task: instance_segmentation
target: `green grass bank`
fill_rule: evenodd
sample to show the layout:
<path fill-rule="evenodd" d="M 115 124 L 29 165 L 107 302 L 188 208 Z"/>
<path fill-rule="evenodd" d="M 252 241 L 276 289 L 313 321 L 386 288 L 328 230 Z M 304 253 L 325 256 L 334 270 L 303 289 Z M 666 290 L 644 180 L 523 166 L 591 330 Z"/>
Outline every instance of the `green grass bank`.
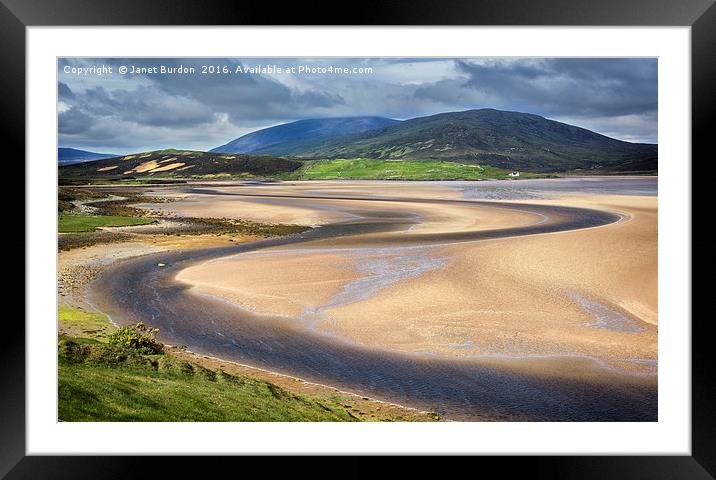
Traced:
<path fill-rule="evenodd" d="M 367 417 L 353 409 L 355 403 L 338 394 L 315 396 L 297 394 L 270 382 L 226 371 L 220 368 L 208 368 L 166 352 L 164 346 L 153 340 L 151 329 L 130 327 L 119 329 L 110 324 L 105 315 L 61 304 L 59 309 L 58 374 L 58 415 L 60 421 L 229 421 L 294 422 L 392 421 L 406 418 L 383 415 Z M 437 415 L 413 415 L 417 421 L 437 421 Z"/>
<path fill-rule="evenodd" d="M 151 224 L 156 222 L 156 220 L 149 218 L 118 216 L 95 215 L 64 214 L 59 215 L 58 228 L 58 233 L 68 233 L 91 232 L 103 227 L 117 227 L 141 225 Z"/>

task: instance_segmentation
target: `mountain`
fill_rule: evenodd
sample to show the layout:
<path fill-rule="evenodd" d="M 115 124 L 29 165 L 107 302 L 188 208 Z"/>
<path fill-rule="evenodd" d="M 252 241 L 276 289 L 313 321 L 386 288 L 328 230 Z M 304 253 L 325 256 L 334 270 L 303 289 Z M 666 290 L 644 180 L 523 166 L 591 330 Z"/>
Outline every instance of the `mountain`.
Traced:
<path fill-rule="evenodd" d="M 66 148 L 62 147 L 58 149 L 58 161 L 59 165 L 76 163 L 112 157 L 117 156 L 114 154 L 108 154 L 92 152 L 71 148 Z"/>
<path fill-rule="evenodd" d="M 256 131 L 238 138 L 224 145 L 214 148 L 209 152 L 222 153 L 248 153 L 268 155 L 292 155 L 297 152 L 311 149 L 324 141 L 349 135 L 353 135 L 399 123 L 400 121 L 382 117 L 366 116 L 364 117 L 356 117 L 313 119 L 300 120 Z"/>
<path fill-rule="evenodd" d="M 293 151 L 295 155 L 306 158 L 319 158 L 422 159 L 433 159 L 490 165 L 501 168 L 539 172 L 555 172 L 581 170 L 604 171 L 657 171 L 657 145 L 624 142 L 578 127 L 547 119 L 538 115 L 489 109 L 445 113 L 412 119 L 359 134 L 325 141 L 315 146 Z"/>
<path fill-rule="evenodd" d="M 267 156 L 257 156 L 234 154 L 226 154 L 168 149 L 124 156 L 59 166 L 59 174 L 61 178 L 79 177 L 90 178 L 125 179 L 144 177 L 169 177 L 196 176 L 208 178 L 217 178 L 233 176 L 259 177 L 269 177 L 283 173 L 293 172 L 302 166 L 302 162 Z"/>

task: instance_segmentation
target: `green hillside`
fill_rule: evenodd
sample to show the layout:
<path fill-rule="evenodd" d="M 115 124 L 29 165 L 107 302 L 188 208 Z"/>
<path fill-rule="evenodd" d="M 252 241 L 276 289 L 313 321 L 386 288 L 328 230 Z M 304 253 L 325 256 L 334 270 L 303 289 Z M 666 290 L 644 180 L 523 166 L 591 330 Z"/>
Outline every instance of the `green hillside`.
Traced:
<path fill-rule="evenodd" d="M 468 162 L 502 168 L 542 172 L 558 172 L 580 170 L 615 171 L 657 171 L 657 145 L 624 142 L 574 126 L 546 119 L 537 115 L 488 109 L 446 113 L 413 119 L 351 137 L 322 143 L 317 147 L 299 153 L 302 158 L 356 158 L 421 160 L 428 159 Z"/>

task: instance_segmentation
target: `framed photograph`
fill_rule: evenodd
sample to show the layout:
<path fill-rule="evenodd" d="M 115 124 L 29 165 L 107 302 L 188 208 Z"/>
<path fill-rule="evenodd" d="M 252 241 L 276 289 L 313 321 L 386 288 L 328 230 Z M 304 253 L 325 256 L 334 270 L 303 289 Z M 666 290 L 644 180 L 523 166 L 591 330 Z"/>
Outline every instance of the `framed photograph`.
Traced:
<path fill-rule="evenodd" d="M 673 4 L 644 2 L 460 2 L 373 5 L 348 19 L 262 5 L 158 1 L 154 2 L 1 1 L 3 114 L 12 159 L 25 158 L 25 323 L 7 321 L 3 353 L 1 475 L 13 478 L 97 476 L 142 468 L 140 455 L 222 455 L 479 455 L 502 468 L 589 478 L 712 478 L 716 468 L 710 348 L 703 320 L 692 321 L 692 158 L 707 148 L 707 120 L 714 112 L 716 9 L 709 0 Z"/>

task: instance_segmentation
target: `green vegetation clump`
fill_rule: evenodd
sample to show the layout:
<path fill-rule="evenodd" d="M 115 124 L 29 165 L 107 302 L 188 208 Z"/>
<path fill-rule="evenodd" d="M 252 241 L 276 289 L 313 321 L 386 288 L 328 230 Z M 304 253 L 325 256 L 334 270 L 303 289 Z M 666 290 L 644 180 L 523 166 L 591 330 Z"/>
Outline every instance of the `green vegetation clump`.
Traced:
<path fill-rule="evenodd" d="M 119 227 L 126 226 L 143 225 L 155 223 L 156 219 L 135 217 L 95 215 L 89 215 L 67 214 L 64 213 L 60 215 L 58 225 L 58 232 L 63 233 L 90 232 L 102 227 Z"/>
<path fill-rule="evenodd" d="M 161 353 L 163 349 L 163 345 L 156 340 L 155 336 L 159 329 L 147 327 L 144 323 L 140 322 L 132 326 L 125 326 L 120 328 L 108 337 L 108 344 L 135 351 L 141 354 L 149 355 Z"/>
<path fill-rule="evenodd" d="M 90 365 L 110 367 L 143 366 L 155 366 L 156 361 L 148 357 L 133 349 L 122 346 L 102 343 L 85 338 L 81 339 L 76 339 L 65 337 L 61 337 L 58 346 L 58 353 L 60 358 L 65 362 L 74 364 L 81 363 Z"/>

